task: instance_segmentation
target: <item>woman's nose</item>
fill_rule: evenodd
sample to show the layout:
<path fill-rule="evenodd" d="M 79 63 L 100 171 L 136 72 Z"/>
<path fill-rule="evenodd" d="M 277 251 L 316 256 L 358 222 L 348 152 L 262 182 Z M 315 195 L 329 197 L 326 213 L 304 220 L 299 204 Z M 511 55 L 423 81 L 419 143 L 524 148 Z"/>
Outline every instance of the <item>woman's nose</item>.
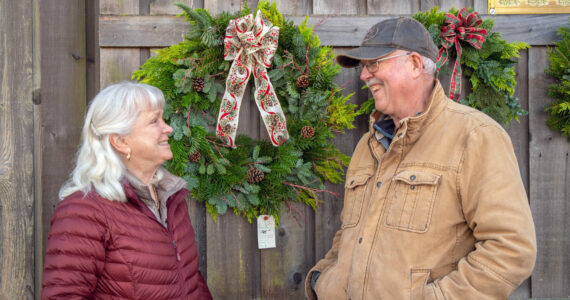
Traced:
<path fill-rule="evenodd" d="M 164 132 L 168 134 L 170 134 L 173 130 L 173 128 L 166 123 L 166 121 L 165 123 L 163 119 L 162 121 L 163 123 Z"/>

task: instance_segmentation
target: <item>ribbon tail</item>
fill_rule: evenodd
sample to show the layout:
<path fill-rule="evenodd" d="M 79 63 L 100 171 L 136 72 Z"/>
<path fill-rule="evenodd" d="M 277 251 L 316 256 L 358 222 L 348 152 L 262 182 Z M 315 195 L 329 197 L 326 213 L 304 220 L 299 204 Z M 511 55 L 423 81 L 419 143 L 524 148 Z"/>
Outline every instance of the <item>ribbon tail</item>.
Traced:
<path fill-rule="evenodd" d="M 226 146 L 235 148 L 234 142 L 237 131 L 239 119 L 239 113 L 243 97 L 250 73 L 250 67 L 241 65 L 241 59 L 235 59 L 229 71 L 228 77 L 226 81 L 226 89 L 221 103 L 217 120 L 216 134 Z M 246 70 L 246 76 L 240 75 L 239 71 L 240 67 Z"/>
<path fill-rule="evenodd" d="M 457 55 L 455 64 L 452 76 L 451 75 L 451 80 L 449 94 L 449 98 L 455 101 L 458 101 L 461 93 L 461 78 L 462 74 L 461 65 L 461 59 L 462 49 L 460 45 L 459 41 L 456 41 L 456 49 Z"/>
<path fill-rule="evenodd" d="M 255 67 L 257 71 L 255 79 L 256 90 L 255 91 L 254 97 L 267 131 L 272 143 L 275 147 L 279 146 L 288 140 L 289 136 L 286 123 L 286 119 L 273 87 L 268 77 L 266 68 L 257 63 Z M 268 100 L 271 105 L 264 104 L 264 99 Z"/>

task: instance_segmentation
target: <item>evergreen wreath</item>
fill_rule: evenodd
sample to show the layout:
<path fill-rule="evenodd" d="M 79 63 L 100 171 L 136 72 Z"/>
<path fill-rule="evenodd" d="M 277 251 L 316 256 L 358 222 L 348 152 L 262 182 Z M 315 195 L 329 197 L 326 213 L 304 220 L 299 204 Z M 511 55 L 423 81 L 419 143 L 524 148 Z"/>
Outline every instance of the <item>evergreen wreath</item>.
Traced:
<path fill-rule="evenodd" d="M 318 36 L 314 35 L 312 26 L 308 27 L 305 22 L 298 26 L 284 19 L 274 3 L 270 4 L 267 0 L 260 0 L 257 7 L 267 21 L 280 28 L 277 48 L 268 75 L 285 115 L 289 139 L 277 148 L 269 140 L 257 140 L 244 135 L 237 135 L 234 148 L 226 147 L 225 143 L 216 137 L 214 127 L 221 104 L 228 105 L 219 98 L 225 90 L 221 83 L 225 83 L 232 63 L 224 60 L 224 39 L 229 22 L 248 15 L 252 12 L 246 3 L 240 11 L 231 14 L 224 12 L 214 17 L 205 9 L 192 9 L 182 4 L 177 4 L 183 11 L 182 15 L 191 26 L 184 41 L 158 51 L 156 56 L 149 59 L 133 74 L 133 78 L 161 89 L 166 99 L 164 118 L 174 129 L 170 143 L 174 158 L 166 163 L 166 167 L 174 174 L 184 178 L 194 199 L 205 203 L 207 210 L 215 220 L 229 209 L 233 209 L 234 213 L 246 217 L 250 223 L 256 217 L 263 214 L 273 215 L 278 222 L 279 211 L 285 203 L 291 209 L 291 201 L 298 201 L 316 209 L 319 202 L 318 193 L 330 192 L 325 189 L 324 182 L 338 183 L 343 181 L 344 169 L 351 159 L 333 145 L 334 134 L 354 127 L 355 110 L 356 106 L 347 102 L 352 95 L 343 96 L 339 87 L 332 82 L 341 68 L 334 64 L 333 48 L 320 46 Z"/>
<path fill-rule="evenodd" d="M 547 121 L 547 125 L 554 130 L 558 130 L 570 140 L 570 27 L 566 26 L 561 26 L 558 31 L 558 34 L 561 38 L 559 42 L 555 42 L 555 47 L 549 50 L 549 55 L 550 67 L 545 72 L 554 78 L 557 83 L 553 84 L 548 87 L 548 95 L 555 100 L 548 104 L 545 110 L 549 115 Z"/>
<path fill-rule="evenodd" d="M 478 27 L 487 30 L 488 34 L 480 49 L 472 47 L 464 41 L 460 42 L 462 50 L 460 61 L 463 74 L 468 77 L 471 85 L 471 93 L 464 98 L 459 100 L 459 102 L 477 109 L 485 113 L 504 126 L 508 126 L 513 119 L 519 121 L 519 116 L 528 114 L 521 106 L 518 98 L 514 96 L 516 84 L 514 66 L 516 62 L 514 59 L 519 57 L 519 51 L 530 48 L 526 42 L 517 42 L 509 43 L 502 39 L 500 33 L 492 31 L 494 24 L 493 19 L 485 19 Z M 427 28 L 436 46 L 441 49 L 444 40 L 442 36 L 442 30 L 447 14 L 457 17 L 460 12 L 453 8 L 447 12 L 440 12 L 436 6 L 429 11 L 416 13 L 413 17 Z M 359 113 L 370 113 L 374 108 L 374 99 L 370 99 L 359 108 Z M 448 54 L 450 58 L 446 62 L 455 61 L 457 54 L 455 47 L 449 47 Z M 442 68 L 441 74 L 445 74 L 446 69 Z M 470 8 L 467 12 L 472 13 L 474 9 Z"/>

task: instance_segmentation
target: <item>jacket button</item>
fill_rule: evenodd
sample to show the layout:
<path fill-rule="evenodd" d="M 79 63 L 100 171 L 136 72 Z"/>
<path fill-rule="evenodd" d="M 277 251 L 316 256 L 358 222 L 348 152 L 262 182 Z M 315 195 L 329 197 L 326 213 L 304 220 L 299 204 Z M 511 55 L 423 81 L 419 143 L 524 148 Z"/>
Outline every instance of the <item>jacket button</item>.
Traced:
<path fill-rule="evenodd" d="M 399 132 L 398 137 L 401 137 L 402 135 L 402 133 L 400 133 Z"/>
<path fill-rule="evenodd" d="M 417 178 L 416 177 L 415 175 L 411 175 L 410 178 L 411 181 L 413 181 Z"/>
<path fill-rule="evenodd" d="M 360 245 L 362 242 L 362 237 L 360 237 L 358 241 Z"/>
<path fill-rule="evenodd" d="M 380 181 L 378 182 L 376 183 L 378 184 L 376 184 L 378 188 L 380 188 L 382 184 L 382 182 Z"/>
<path fill-rule="evenodd" d="M 416 189 L 415 188 L 415 185 L 411 185 L 410 188 L 412 190 Z"/>

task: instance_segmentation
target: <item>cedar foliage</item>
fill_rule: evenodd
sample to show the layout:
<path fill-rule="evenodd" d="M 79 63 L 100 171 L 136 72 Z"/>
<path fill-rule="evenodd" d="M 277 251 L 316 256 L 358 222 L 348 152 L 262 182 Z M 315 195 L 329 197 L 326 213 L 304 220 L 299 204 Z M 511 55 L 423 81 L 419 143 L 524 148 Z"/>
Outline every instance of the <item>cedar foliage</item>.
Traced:
<path fill-rule="evenodd" d="M 514 96 L 516 84 L 514 68 L 515 60 L 519 55 L 520 50 L 529 49 L 529 45 L 523 42 L 508 43 L 502 39 L 500 33 L 492 31 L 494 24 L 493 19 L 484 19 L 480 27 L 488 30 L 488 36 L 479 51 L 468 44 L 462 42 L 461 66 L 464 75 L 468 77 L 471 84 L 471 93 L 458 101 L 463 104 L 468 105 L 485 113 L 504 126 L 509 125 L 514 120 L 519 121 L 519 116 L 528 114 L 521 106 L 518 98 Z M 440 12 L 436 6 L 429 11 L 416 13 L 413 17 L 425 26 L 437 47 L 442 48 L 441 27 L 445 20 L 446 12 Z M 457 56 L 455 47 L 450 47 L 449 52 L 449 58 L 445 64 L 453 64 Z M 373 100 L 370 100 L 358 111 L 364 113 L 372 111 L 373 107 Z M 459 11 L 453 8 L 447 12 L 456 16 Z M 441 73 L 446 72 L 443 67 Z M 473 13 L 473 8 L 468 11 Z"/>
<path fill-rule="evenodd" d="M 213 130 L 224 90 L 224 84 L 232 62 L 223 60 L 223 41 L 229 21 L 250 14 L 250 8 L 246 6 L 240 11 L 232 14 L 224 13 L 214 17 L 203 9 L 192 9 L 182 4 L 177 4 L 183 11 L 182 15 L 191 25 L 184 42 L 160 50 L 133 74 L 133 78 L 145 83 L 159 87 L 165 93 L 166 103 L 164 117 L 174 129 L 170 143 L 174 158 L 165 165 L 171 172 L 185 179 L 193 197 L 206 205 L 207 210 L 215 220 L 229 209 L 251 221 L 261 214 L 272 214 L 277 220 L 282 204 L 289 201 L 298 201 L 316 209 L 326 181 L 334 183 L 342 182 L 349 158 L 333 145 L 334 134 L 354 127 L 352 123 L 356 115 L 355 105 L 347 103 L 351 95 L 343 96 L 340 89 L 333 81 L 341 68 L 334 64 L 334 54 L 331 47 L 322 47 L 311 26 L 307 26 L 306 20 L 298 26 L 283 18 L 275 3 L 271 4 L 266 0 L 260 0 L 257 7 L 274 26 L 280 27 L 278 47 L 268 73 L 286 117 L 290 139 L 280 147 L 274 147 L 268 140 L 255 140 L 245 135 L 238 135 L 235 149 L 225 148 L 217 138 Z M 315 134 L 309 138 L 302 137 L 301 133 L 304 126 L 312 126 Z M 309 76 L 309 85 L 302 88 L 296 85 L 300 75 Z M 193 88 L 193 79 L 203 78 L 203 87 L 200 92 Z M 198 161 L 191 162 L 188 154 L 201 153 Z M 254 181 L 249 174 L 259 174 Z"/>
<path fill-rule="evenodd" d="M 462 43 L 461 63 L 464 75 L 468 77 L 471 84 L 471 93 L 459 102 L 463 104 L 468 105 L 485 113 L 505 126 L 509 125 L 513 119 L 519 121 L 519 116 L 528 114 L 520 105 L 518 98 L 514 96 L 515 88 L 517 83 L 515 79 L 514 64 L 520 50 L 529 49 L 529 45 L 523 42 L 508 43 L 502 39 L 500 33 L 492 31 L 494 24 L 494 20 L 489 18 L 482 21 L 481 28 L 486 28 L 489 34 L 479 51 L 466 43 Z M 436 6 L 429 11 L 416 13 L 413 17 L 428 29 L 437 47 L 441 49 L 441 42 L 440 29 L 445 19 L 445 12 L 439 12 Z M 449 51 L 449 58 L 458 57 L 454 46 Z M 453 8 L 448 13 L 457 15 L 459 11 Z M 447 64 L 454 61 L 454 59 L 448 59 Z M 473 8 L 468 11 L 473 13 Z"/>
<path fill-rule="evenodd" d="M 549 49 L 549 55 L 550 67 L 545 72 L 557 81 L 548 87 L 548 96 L 552 97 L 554 100 L 546 106 L 545 110 L 548 114 L 547 125 L 554 130 L 558 130 L 570 140 L 570 26 L 562 26 L 557 30 L 560 37 L 560 41 L 554 43 L 555 47 Z"/>

